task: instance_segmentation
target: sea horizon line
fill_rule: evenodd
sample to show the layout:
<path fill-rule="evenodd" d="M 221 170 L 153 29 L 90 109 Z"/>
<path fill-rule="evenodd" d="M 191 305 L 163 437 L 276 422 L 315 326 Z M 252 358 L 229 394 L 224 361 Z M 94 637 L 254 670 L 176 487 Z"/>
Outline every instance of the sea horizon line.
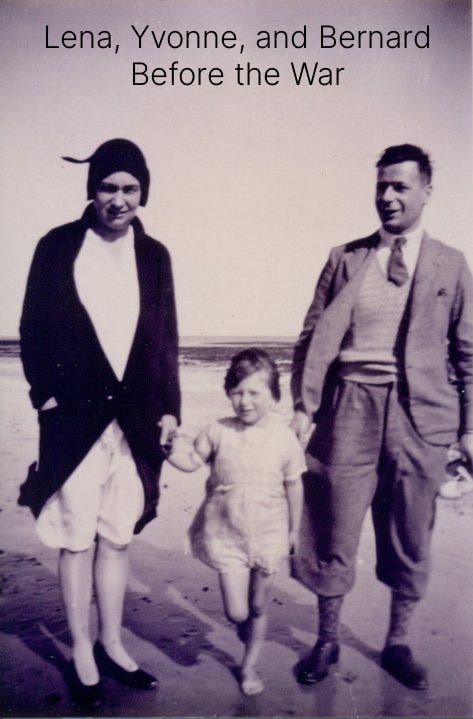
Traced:
<path fill-rule="evenodd" d="M 180 344 L 194 342 L 200 342 L 204 341 L 208 343 L 226 343 L 257 342 L 259 341 L 267 343 L 272 342 L 293 342 L 297 339 L 295 335 L 288 335 L 244 334 L 232 335 L 206 334 L 184 334 L 180 335 Z M 17 343 L 21 340 L 19 336 L 4 335 L 0 337 L 0 343 Z"/>

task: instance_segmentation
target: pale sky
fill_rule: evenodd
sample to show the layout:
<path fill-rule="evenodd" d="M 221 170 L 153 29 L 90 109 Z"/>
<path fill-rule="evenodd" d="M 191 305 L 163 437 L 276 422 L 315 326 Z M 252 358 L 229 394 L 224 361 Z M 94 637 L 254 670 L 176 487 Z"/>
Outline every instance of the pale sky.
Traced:
<path fill-rule="evenodd" d="M 51 228 L 79 217 L 85 205 L 86 165 L 70 165 L 60 155 L 87 156 L 103 141 L 116 137 L 128 137 L 142 148 L 151 172 L 150 200 L 139 213 L 148 233 L 165 243 L 172 255 L 181 334 L 296 335 L 330 247 L 371 233 L 378 225 L 373 201 L 376 159 L 386 146 L 406 142 L 418 144 L 430 153 L 434 166 L 434 192 L 425 213 L 425 226 L 431 235 L 463 250 L 472 262 L 471 3 L 461 0 L 103 0 L 0 0 L 0 21 L 2 204 L 0 335 L 16 336 L 28 268 L 37 240 Z M 344 30 L 430 30 L 430 49 L 320 49 L 319 27 L 333 24 L 338 34 Z M 226 75 L 220 87 L 132 86 L 132 61 L 166 68 L 176 59 L 181 67 L 220 66 Z M 238 34 L 239 48 L 210 50 L 155 48 L 150 31 L 233 30 Z M 54 45 L 65 31 L 109 31 L 119 51 L 96 48 L 45 48 L 45 26 Z M 344 68 L 339 87 L 295 86 L 289 65 L 304 63 Z M 307 49 L 257 49 L 255 43 L 258 30 L 300 30 L 307 27 Z M 238 87 L 233 68 L 238 63 L 279 68 L 281 81 L 274 87 Z M 131 26 L 150 27 L 141 51 Z"/>

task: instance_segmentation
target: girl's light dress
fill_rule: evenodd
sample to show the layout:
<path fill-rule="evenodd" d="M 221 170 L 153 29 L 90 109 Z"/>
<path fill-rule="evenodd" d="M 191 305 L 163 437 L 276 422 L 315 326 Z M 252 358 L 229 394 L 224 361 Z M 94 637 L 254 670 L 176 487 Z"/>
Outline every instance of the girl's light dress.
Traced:
<path fill-rule="evenodd" d="M 305 469 L 304 453 L 294 434 L 278 414 L 272 412 L 256 425 L 246 425 L 236 417 L 216 420 L 201 432 L 195 444 L 212 447 L 209 460 L 211 471 L 207 484 L 207 495 L 192 524 L 189 533 L 192 551 L 195 556 L 219 572 L 227 572 L 247 568 L 257 568 L 267 575 L 275 572 L 281 560 L 288 556 L 288 507 L 284 484 L 298 480 Z"/>

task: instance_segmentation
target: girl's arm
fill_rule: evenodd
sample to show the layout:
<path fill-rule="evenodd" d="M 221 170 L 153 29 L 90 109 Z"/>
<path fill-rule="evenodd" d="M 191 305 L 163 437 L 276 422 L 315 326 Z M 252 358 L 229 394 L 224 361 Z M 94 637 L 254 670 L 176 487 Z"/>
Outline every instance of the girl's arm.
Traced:
<path fill-rule="evenodd" d="M 182 437 L 173 438 L 173 446 L 170 453 L 167 457 L 167 461 L 175 467 L 185 472 L 192 472 L 196 470 L 204 464 L 210 456 L 211 452 L 211 447 L 207 436 L 201 433 L 196 439 L 192 445 Z"/>
<path fill-rule="evenodd" d="M 303 487 L 301 477 L 299 477 L 295 480 L 284 483 L 289 513 L 289 540 L 290 554 L 294 554 L 297 550 L 298 546 L 303 500 Z"/>

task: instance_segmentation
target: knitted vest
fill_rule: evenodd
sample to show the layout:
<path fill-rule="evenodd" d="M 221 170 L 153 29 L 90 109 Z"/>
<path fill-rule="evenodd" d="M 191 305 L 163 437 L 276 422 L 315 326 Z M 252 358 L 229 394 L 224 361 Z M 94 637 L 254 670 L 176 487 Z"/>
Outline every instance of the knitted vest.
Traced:
<path fill-rule="evenodd" d="M 412 278 L 399 287 L 390 281 L 383 275 L 376 256 L 368 268 L 357 299 L 352 311 L 351 324 L 344 338 L 339 355 L 340 367 L 340 376 L 349 380 L 374 384 L 394 381 L 398 373 L 399 360 L 397 348 L 399 330 L 409 294 Z"/>

